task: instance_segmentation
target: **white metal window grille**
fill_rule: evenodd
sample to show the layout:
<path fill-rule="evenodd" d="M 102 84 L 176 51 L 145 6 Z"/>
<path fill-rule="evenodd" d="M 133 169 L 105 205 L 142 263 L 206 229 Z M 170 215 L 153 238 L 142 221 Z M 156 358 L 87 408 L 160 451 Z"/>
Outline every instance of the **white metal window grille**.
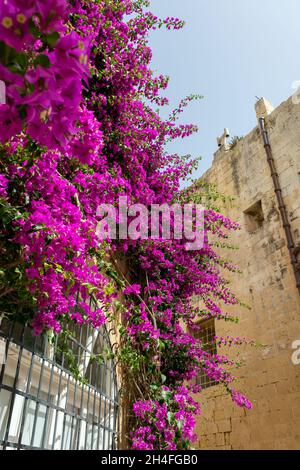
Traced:
<path fill-rule="evenodd" d="M 70 325 L 71 335 L 66 338 L 59 336 L 52 342 L 45 337 L 34 337 L 30 328 L 2 319 L 0 327 L 0 348 L 2 352 L 0 366 L 0 449 L 41 449 L 64 450 L 71 449 L 86 450 L 108 450 L 116 448 L 118 428 L 118 389 L 114 360 L 106 358 L 111 350 L 110 338 L 105 326 L 96 330 L 89 325 Z"/>

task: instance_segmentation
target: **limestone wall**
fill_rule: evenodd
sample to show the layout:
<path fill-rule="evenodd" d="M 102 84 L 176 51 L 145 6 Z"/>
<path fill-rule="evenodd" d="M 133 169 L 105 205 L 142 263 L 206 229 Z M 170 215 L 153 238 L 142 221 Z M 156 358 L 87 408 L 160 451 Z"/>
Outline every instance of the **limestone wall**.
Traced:
<path fill-rule="evenodd" d="M 240 379 L 236 387 L 245 393 L 253 402 L 254 410 L 246 411 L 236 407 L 220 386 L 211 387 L 201 394 L 202 414 L 197 428 L 200 436 L 199 447 L 203 449 L 300 449 L 300 366 L 292 363 L 292 343 L 300 337 L 300 295 L 296 287 L 284 233 L 260 131 L 258 126 L 227 152 L 224 147 L 216 152 L 212 168 L 204 175 L 204 179 L 216 185 L 222 194 L 235 197 L 235 202 L 226 208 L 227 215 L 240 222 L 242 230 L 233 236 L 233 242 L 239 246 L 239 250 L 228 254 L 235 264 L 239 265 L 243 273 L 232 276 L 232 289 L 244 301 L 252 307 L 251 312 L 238 307 L 227 310 L 241 317 L 238 325 L 227 324 L 222 321 L 216 322 L 216 332 L 218 336 L 234 335 L 256 340 L 265 346 L 258 349 L 246 346 L 228 352 L 224 347 L 219 351 L 234 357 L 238 351 L 243 365 L 233 373 Z M 284 201 L 287 206 L 295 242 L 300 243 L 300 105 L 295 105 L 290 99 L 283 103 L 266 117 L 266 124 L 283 192 Z M 262 220 L 253 220 L 246 212 L 261 201 Z"/>

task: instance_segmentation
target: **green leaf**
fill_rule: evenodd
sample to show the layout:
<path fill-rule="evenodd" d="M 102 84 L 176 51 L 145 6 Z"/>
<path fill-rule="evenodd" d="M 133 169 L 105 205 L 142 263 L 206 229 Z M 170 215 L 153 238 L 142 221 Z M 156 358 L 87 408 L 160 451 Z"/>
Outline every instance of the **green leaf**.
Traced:
<path fill-rule="evenodd" d="M 45 68 L 49 68 L 50 66 L 50 61 L 47 55 L 43 54 L 39 54 L 35 59 L 34 61 L 34 65 L 37 66 L 39 65 Z"/>
<path fill-rule="evenodd" d="M 112 283 L 108 284 L 108 285 L 104 287 L 104 292 L 106 295 L 110 295 L 114 293 L 115 292 L 115 288 L 113 284 Z"/>
<path fill-rule="evenodd" d="M 18 53 L 14 59 L 14 63 L 18 64 L 22 69 L 25 69 L 27 66 L 27 57 L 25 53 Z"/>
<path fill-rule="evenodd" d="M 46 227 L 42 224 L 37 224 L 36 226 L 35 224 L 32 230 L 34 232 L 36 232 L 44 229 Z"/>
<path fill-rule="evenodd" d="M 25 53 L 19 53 L 13 48 L 9 46 L 2 41 L 0 41 L 0 62 L 7 67 L 10 71 L 14 73 L 25 74 L 28 63 L 27 61 L 27 57 Z"/>
<path fill-rule="evenodd" d="M 15 273 L 17 274 L 19 279 L 21 279 L 23 275 L 19 268 L 20 267 L 16 267 L 15 269 Z"/>
<path fill-rule="evenodd" d="M 32 18 L 31 18 L 29 22 L 29 32 L 36 38 L 40 38 L 41 34 L 39 30 L 34 22 Z"/>
<path fill-rule="evenodd" d="M 177 426 L 179 430 L 181 430 L 184 424 L 184 421 L 182 420 L 177 420 Z"/>
<path fill-rule="evenodd" d="M 166 403 L 170 403 L 171 397 L 172 397 L 172 393 L 171 392 L 166 390 L 162 390 L 161 395 L 164 400 Z"/>
<path fill-rule="evenodd" d="M 164 374 L 161 374 L 161 381 L 163 385 L 166 381 L 167 379 L 167 378 Z"/>
<path fill-rule="evenodd" d="M 56 44 L 60 37 L 60 34 L 58 32 L 54 32 L 46 36 L 46 41 L 49 46 L 49 47 L 53 48 Z"/>
<path fill-rule="evenodd" d="M 0 62 L 4 65 L 6 65 L 10 63 L 17 54 L 17 51 L 9 46 L 7 44 L 2 41 L 0 41 Z"/>

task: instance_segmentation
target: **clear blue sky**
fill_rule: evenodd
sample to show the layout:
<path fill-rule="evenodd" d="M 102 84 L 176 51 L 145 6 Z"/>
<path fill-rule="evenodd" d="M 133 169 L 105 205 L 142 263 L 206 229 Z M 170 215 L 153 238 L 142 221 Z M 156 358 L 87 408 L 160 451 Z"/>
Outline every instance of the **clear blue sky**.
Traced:
<path fill-rule="evenodd" d="M 171 150 L 186 154 L 201 155 L 203 159 L 195 176 L 199 176 L 211 165 L 213 154 L 217 150 L 216 137 L 223 132 L 224 127 L 228 127 L 232 135 L 244 136 L 256 125 L 254 109 L 255 96 L 263 96 L 270 99 L 276 107 L 293 93 L 292 86 L 293 81 L 300 80 L 300 0 L 151 0 L 151 11 L 161 17 L 174 16 L 184 19 L 187 24 L 182 31 L 171 31 L 161 30 L 151 33 L 151 44 L 154 54 L 152 68 L 171 77 L 168 95 L 173 106 L 189 93 L 198 93 L 204 95 L 204 99 L 191 105 L 186 112 L 182 121 L 198 124 L 200 132 L 189 139 L 173 142 Z"/>

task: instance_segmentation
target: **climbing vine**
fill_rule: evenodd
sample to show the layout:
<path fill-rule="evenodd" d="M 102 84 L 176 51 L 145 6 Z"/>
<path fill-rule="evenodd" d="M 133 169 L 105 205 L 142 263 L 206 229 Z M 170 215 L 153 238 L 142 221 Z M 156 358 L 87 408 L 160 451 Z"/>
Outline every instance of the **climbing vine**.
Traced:
<path fill-rule="evenodd" d="M 155 28 L 181 29 L 183 21 L 171 17 L 161 20 L 148 11 L 149 3 L 144 0 L 0 0 L 0 78 L 6 88 L 5 103 L 0 105 L 0 224 L 0 312 L 31 323 L 35 334 L 60 333 L 69 320 L 81 324 L 90 323 L 96 328 L 107 322 L 114 322 L 120 336 L 120 345 L 116 352 L 117 360 L 125 365 L 132 384 L 131 434 L 127 436 L 133 449 L 188 449 L 195 438 L 194 429 L 199 407 L 192 395 L 200 391 L 191 381 L 202 369 L 212 380 L 223 383 L 237 405 L 251 407 L 250 402 L 232 387 L 233 378 L 226 370 L 229 360 L 222 356 L 208 354 L 194 335 L 198 320 L 212 318 L 234 321 L 219 305 L 238 304 L 220 269 L 237 270 L 215 252 L 211 235 L 225 243 L 229 231 L 238 229 L 236 224 L 208 206 L 205 212 L 205 245 L 197 251 L 186 251 L 185 240 L 124 240 L 99 242 L 96 231 L 98 221 L 97 210 L 100 204 L 117 205 L 119 196 L 127 196 L 130 202 L 138 202 L 146 206 L 172 202 L 192 197 L 180 192 L 180 182 L 191 174 L 197 161 L 168 153 L 165 145 L 171 140 L 188 137 L 198 129 L 193 125 L 178 124 L 178 118 L 190 101 L 200 97 L 193 95 L 183 100 L 166 120 L 155 109 L 168 105 L 168 101 L 164 94 L 168 84 L 168 77 L 154 75 L 151 69 L 151 50 L 148 43 L 148 32 Z M 97 300 L 98 308 L 92 310 L 87 302 L 91 295 Z M 194 297 L 201 298 L 203 307 L 195 307 Z M 117 263 L 124 259 L 125 271 Z"/>

